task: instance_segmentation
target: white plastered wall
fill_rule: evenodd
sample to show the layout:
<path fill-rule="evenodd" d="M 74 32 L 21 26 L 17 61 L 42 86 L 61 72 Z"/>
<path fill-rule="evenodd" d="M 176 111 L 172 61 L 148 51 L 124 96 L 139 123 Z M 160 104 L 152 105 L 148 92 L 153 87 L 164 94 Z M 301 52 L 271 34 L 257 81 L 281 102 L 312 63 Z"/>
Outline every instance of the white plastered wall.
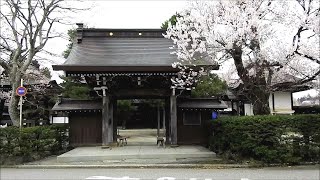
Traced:
<path fill-rule="evenodd" d="M 294 112 L 292 109 L 292 105 L 291 92 L 273 92 L 274 98 L 274 108 L 273 110 L 272 93 L 270 94 L 269 99 L 269 104 L 270 110 L 272 114 L 293 114 Z"/>
<path fill-rule="evenodd" d="M 69 123 L 69 118 L 67 117 L 52 117 L 52 119 L 51 123 L 53 124 L 68 123 Z"/>
<path fill-rule="evenodd" d="M 253 112 L 253 105 L 251 104 L 246 104 L 248 103 L 244 104 L 244 111 L 245 115 L 249 116 L 254 115 Z"/>

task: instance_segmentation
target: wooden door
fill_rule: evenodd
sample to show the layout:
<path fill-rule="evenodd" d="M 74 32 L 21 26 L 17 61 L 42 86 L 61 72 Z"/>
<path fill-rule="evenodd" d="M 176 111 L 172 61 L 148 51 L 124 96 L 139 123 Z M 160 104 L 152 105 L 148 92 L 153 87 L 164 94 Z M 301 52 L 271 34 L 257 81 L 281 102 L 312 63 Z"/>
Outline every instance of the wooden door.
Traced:
<path fill-rule="evenodd" d="M 92 145 L 101 145 L 102 141 L 102 118 L 101 113 L 81 113 L 77 114 L 72 114 L 69 121 L 70 125 L 70 141 L 71 145 L 77 146 Z"/>

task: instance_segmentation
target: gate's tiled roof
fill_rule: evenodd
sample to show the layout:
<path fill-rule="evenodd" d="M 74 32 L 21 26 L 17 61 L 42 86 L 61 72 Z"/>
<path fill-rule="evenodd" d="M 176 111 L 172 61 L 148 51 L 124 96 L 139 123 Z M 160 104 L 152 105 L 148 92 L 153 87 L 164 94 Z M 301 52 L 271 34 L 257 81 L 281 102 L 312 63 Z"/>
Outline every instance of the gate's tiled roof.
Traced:
<path fill-rule="evenodd" d="M 68 59 L 64 65 L 86 65 L 115 66 L 147 66 L 170 66 L 176 59 L 175 55 L 170 54 L 171 50 L 168 48 L 172 45 L 170 41 L 164 38 L 105 38 L 84 38 L 81 44 L 75 44 L 75 45 Z"/>
<path fill-rule="evenodd" d="M 177 56 L 171 52 L 175 51 L 169 47 L 173 47 L 173 41 L 169 39 L 164 38 L 162 34 L 166 31 L 159 29 L 78 29 L 77 34 L 77 42 L 75 42 L 68 58 L 64 64 L 60 65 L 53 65 L 53 69 L 56 70 L 87 72 L 93 71 L 108 72 L 130 71 L 139 72 L 143 72 L 147 71 L 154 72 L 176 72 L 180 70 L 172 68 L 172 63 L 177 62 Z M 204 63 L 204 65 L 209 65 L 209 63 Z M 216 69 L 219 66 L 215 66 Z"/>

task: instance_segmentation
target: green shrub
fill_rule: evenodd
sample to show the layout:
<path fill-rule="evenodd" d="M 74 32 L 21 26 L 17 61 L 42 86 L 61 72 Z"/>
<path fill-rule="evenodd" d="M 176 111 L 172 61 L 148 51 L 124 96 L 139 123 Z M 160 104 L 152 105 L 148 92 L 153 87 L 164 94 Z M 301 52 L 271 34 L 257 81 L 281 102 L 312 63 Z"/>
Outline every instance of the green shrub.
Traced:
<path fill-rule="evenodd" d="M 11 128 L 6 128 L 0 129 L 0 139 L 1 137 L 0 146 L 0 150 L 1 156 L 3 156 L 5 155 L 9 157 L 13 156 L 17 156 L 20 154 L 19 151 L 19 141 L 20 143 L 19 135 L 20 133 L 19 128 L 15 127 L 9 127 Z"/>
<path fill-rule="evenodd" d="M 67 132 L 68 128 L 63 126 L 38 126 L 25 128 L 20 129 L 16 127 L 9 127 L 0 129 L 0 152 L 1 164 L 16 163 L 20 163 L 35 160 L 54 154 L 60 153 L 66 151 L 68 143 L 68 139 Z"/>
<path fill-rule="evenodd" d="M 233 116 L 220 118 L 210 122 L 210 131 L 211 135 L 209 145 L 210 149 L 219 154 L 223 154 L 227 158 L 232 159 L 237 158 L 237 160 L 246 159 L 252 159 L 267 163 L 288 163 L 295 164 L 304 161 L 320 161 L 320 115 L 281 115 L 273 116 L 269 116 L 245 116 L 237 117 Z"/>
<path fill-rule="evenodd" d="M 51 154 L 60 154 L 62 152 L 66 152 L 69 147 L 69 137 L 68 135 L 69 131 L 69 127 L 65 125 L 53 125 L 49 126 L 51 130 L 53 130 L 55 134 L 56 139 L 56 143 L 54 145 L 51 150 L 52 150 Z"/>

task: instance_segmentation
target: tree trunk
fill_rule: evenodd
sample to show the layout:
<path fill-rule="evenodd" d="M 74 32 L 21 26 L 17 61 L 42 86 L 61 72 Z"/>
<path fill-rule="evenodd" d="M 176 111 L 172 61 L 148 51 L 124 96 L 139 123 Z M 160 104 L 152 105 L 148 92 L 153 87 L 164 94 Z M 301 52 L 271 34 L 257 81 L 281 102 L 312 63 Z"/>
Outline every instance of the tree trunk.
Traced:
<path fill-rule="evenodd" d="M 18 102 L 19 104 L 19 96 L 16 95 L 16 89 L 19 85 L 19 82 L 15 82 L 10 86 L 12 86 L 12 90 L 10 99 L 8 109 L 9 114 L 11 119 L 14 126 L 20 126 L 19 119 Z"/>
<path fill-rule="evenodd" d="M 256 69 L 256 75 L 254 76 L 250 76 L 248 71 L 244 65 L 242 57 L 242 48 L 234 42 L 233 49 L 233 50 L 231 54 L 233 58 L 235 66 L 236 66 L 237 73 L 244 85 L 244 92 L 247 96 L 251 102 L 253 106 L 253 111 L 254 115 L 269 115 L 270 113 L 269 102 L 269 92 L 267 86 L 266 79 L 264 71 L 265 68 L 264 68 L 257 63 L 257 65 L 259 69 Z M 259 45 L 255 45 L 256 48 L 260 49 Z"/>
<path fill-rule="evenodd" d="M 251 100 L 253 107 L 253 111 L 254 115 L 268 115 L 270 114 L 269 99 L 269 92 L 265 89 L 267 88 L 261 88 L 253 87 L 253 89 L 252 90 L 248 90 L 250 91 L 250 95 L 249 96 Z"/>

